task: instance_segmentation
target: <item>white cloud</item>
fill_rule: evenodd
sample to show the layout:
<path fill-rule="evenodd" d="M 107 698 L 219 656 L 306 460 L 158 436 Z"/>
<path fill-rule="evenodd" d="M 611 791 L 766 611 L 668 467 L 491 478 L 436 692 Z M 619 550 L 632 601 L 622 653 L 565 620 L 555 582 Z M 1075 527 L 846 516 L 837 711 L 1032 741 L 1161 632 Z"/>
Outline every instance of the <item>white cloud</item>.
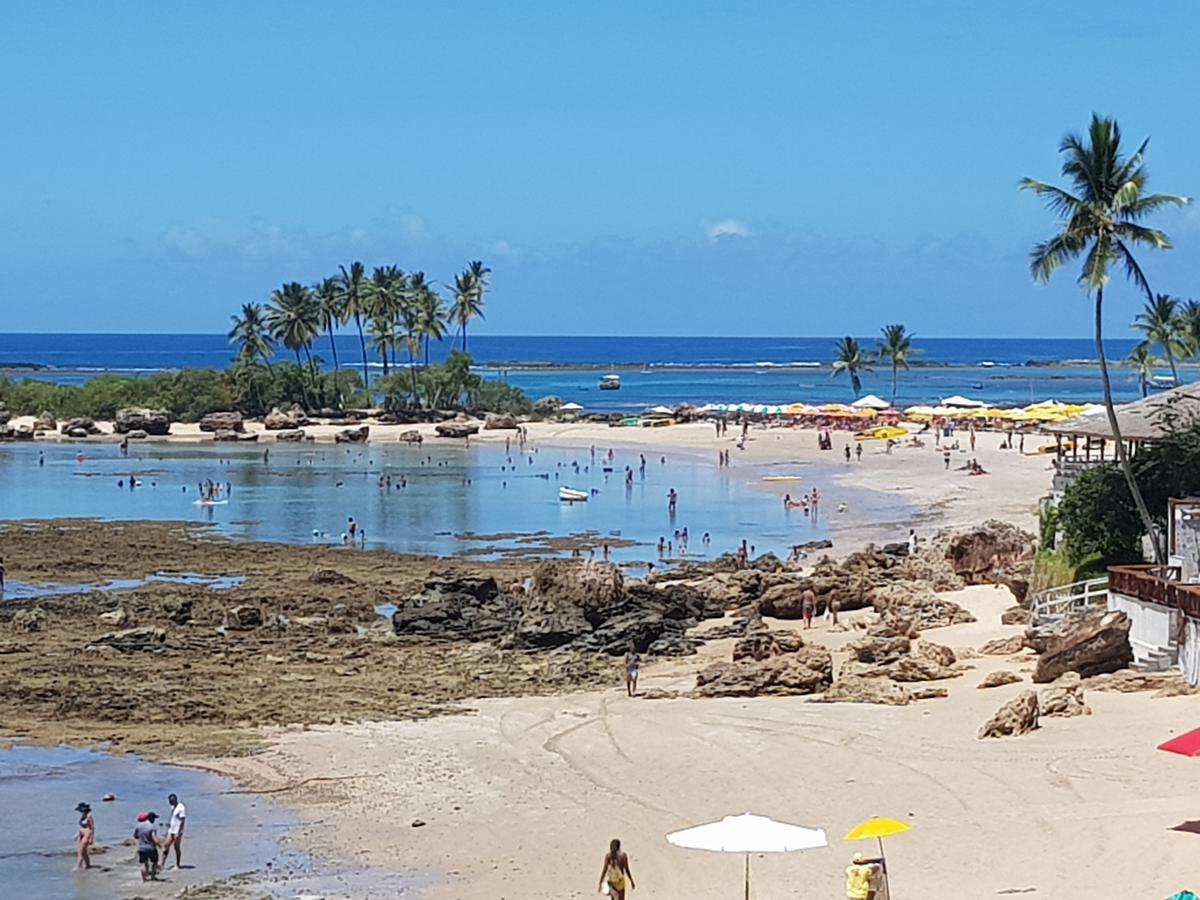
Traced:
<path fill-rule="evenodd" d="M 732 237 L 745 238 L 751 236 L 751 231 L 748 225 L 742 221 L 731 218 L 727 218 L 714 222 L 707 220 L 701 220 L 700 225 L 709 241 L 715 242 L 724 237 Z"/>

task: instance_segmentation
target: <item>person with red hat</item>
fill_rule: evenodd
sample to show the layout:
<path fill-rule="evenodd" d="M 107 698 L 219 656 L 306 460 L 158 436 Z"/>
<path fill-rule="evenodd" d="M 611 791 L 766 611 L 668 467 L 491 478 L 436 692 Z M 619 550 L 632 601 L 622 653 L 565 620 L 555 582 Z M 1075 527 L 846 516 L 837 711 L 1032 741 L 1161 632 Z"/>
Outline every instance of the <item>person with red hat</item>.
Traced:
<path fill-rule="evenodd" d="M 159 857 L 158 850 L 160 843 L 156 830 L 155 822 L 158 817 L 154 812 L 140 813 L 132 836 L 137 840 L 138 848 L 138 860 L 141 866 L 142 881 L 157 880 Z"/>

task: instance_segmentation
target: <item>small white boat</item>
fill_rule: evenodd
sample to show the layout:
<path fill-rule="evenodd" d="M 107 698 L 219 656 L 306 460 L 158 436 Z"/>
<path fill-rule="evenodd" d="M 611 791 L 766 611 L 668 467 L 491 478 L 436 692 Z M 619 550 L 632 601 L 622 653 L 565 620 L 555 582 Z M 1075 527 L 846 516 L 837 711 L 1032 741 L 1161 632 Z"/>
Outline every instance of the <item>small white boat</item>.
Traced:
<path fill-rule="evenodd" d="M 621 386 L 621 381 L 620 376 L 614 373 L 605 375 L 600 379 L 599 386 L 599 390 L 618 390 Z"/>
<path fill-rule="evenodd" d="M 589 497 L 588 492 L 576 490 L 566 487 L 559 487 L 559 499 L 563 502 L 574 502 L 587 501 Z"/>

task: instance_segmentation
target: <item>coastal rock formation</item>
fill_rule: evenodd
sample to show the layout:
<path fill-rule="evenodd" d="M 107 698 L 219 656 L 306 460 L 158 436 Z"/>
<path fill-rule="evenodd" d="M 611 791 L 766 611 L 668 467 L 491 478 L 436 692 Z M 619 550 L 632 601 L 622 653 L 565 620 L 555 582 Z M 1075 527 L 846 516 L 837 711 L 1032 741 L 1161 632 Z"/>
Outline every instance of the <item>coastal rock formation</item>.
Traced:
<path fill-rule="evenodd" d="M 998 670 L 988 674 L 977 686 L 977 689 L 988 689 L 1020 682 L 1024 679 L 1016 673 L 1006 670 Z"/>
<path fill-rule="evenodd" d="M 67 436 L 74 439 L 84 439 L 90 436 L 93 432 L 86 428 L 81 426 L 67 428 L 63 433 Z M 27 428 L 27 426 L 19 426 L 15 435 L 19 440 L 22 436 L 22 430 Z M 32 431 L 30 430 L 28 435 L 32 436 Z"/>
<path fill-rule="evenodd" d="M 1052 716 L 1069 717 L 1092 714 L 1092 710 L 1084 701 L 1083 689 L 1080 676 L 1073 671 L 1064 675 L 1055 686 L 1042 691 L 1039 696 L 1039 710 L 1041 716 Z"/>
<path fill-rule="evenodd" d="M 886 665 L 894 662 L 909 653 L 912 648 L 911 642 L 907 637 L 897 636 L 881 636 L 869 634 L 858 640 L 846 645 L 846 650 L 859 662 L 878 665 Z"/>
<path fill-rule="evenodd" d="M 276 431 L 275 438 L 277 442 L 293 443 L 300 442 L 311 439 L 302 428 L 295 428 Z"/>
<path fill-rule="evenodd" d="M 956 536 L 949 541 L 945 554 L 954 572 L 967 584 L 996 583 L 995 569 L 1032 556 L 1034 544 L 1033 536 L 1014 526 L 995 520 L 989 520 L 978 529 Z"/>
<path fill-rule="evenodd" d="M 535 413 L 544 414 L 551 414 L 555 412 L 564 404 L 560 397 L 553 395 L 549 395 L 541 398 L 534 402 L 533 407 Z"/>
<path fill-rule="evenodd" d="M 734 662 L 744 659 L 762 660 L 785 653 L 796 653 L 805 645 L 800 633 L 789 631 L 764 631 L 741 638 L 734 645 L 732 656 Z"/>
<path fill-rule="evenodd" d="M 480 429 L 478 422 L 458 421 L 441 422 L 435 426 L 435 432 L 441 437 L 461 439 L 478 433 Z"/>
<path fill-rule="evenodd" d="M 393 630 L 398 637 L 417 636 L 436 639 L 477 641 L 497 638 L 512 626 L 519 612 L 511 597 L 500 594 L 495 579 L 489 576 L 460 576 L 447 574 L 432 576 L 425 581 L 422 592 L 401 602 L 392 617 Z"/>
<path fill-rule="evenodd" d="M 415 444 L 420 446 L 423 442 L 423 438 L 421 432 L 415 429 L 411 429 L 403 432 L 399 435 L 398 440 L 410 445 Z"/>
<path fill-rule="evenodd" d="M 515 416 L 508 414 L 488 414 L 485 418 L 483 429 L 488 430 L 502 430 L 509 429 L 514 430 L 520 427 Z"/>
<path fill-rule="evenodd" d="M 1005 656 L 1017 653 L 1025 647 L 1025 639 L 1023 635 L 1016 634 L 1006 638 L 998 638 L 987 642 L 978 648 L 978 653 L 985 655 L 1001 655 Z"/>
<path fill-rule="evenodd" d="M 212 412 L 205 415 L 199 421 L 199 428 L 202 432 L 211 433 L 222 431 L 228 431 L 241 432 L 245 430 L 242 416 L 240 412 L 232 411 Z"/>
<path fill-rule="evenodd" d="M 213 440 L 217 442 L 234 442 L 238 441 L 240 436 L 238 432 L 231 429 L 221 429 L 213 432 Z"/>
<path fill-rule="evenodd" d="M 752 569 L 730 572 L 720 572 L 685 582 L 688 586 L 704 595 L 711 603 L 724 610 L 731 610 L 740 608 L 756 601 L 762 592 L 762 574 Z"/>
<path fill-rule="evenodd" d="M 912 650 L 916 655 L 926 658 L 943 667 L 953 666 L 958 660 L 957 654 L 950 647 L 925 640 L 920 640 Z"/>
<path fill-rule="evenodd" d="M 135 440 L 143 440 L 148 438 L 148 434 L 146 432 L 139 429 L 134 429 L 127 433 L 126 437 Z"/>
<path fill-rule="evenodd" d="M 1180 696 L 1198 693 L 1200 689 L 1190 686 L 1181 672 L 1149 673 L 1126 669 L 1111 673 L 1106 673 L 1088 678 L 1085 683 L 1088 690 L 1109 691 L 1123 693 L 1153 691 L 1155 697 Z"/>
<path fill-rule="evenodd" d="M 366 442 L 369 436 L 370 431 L 369 426 L 364 424 L 354 427 L 343 429 L 339 431 L 335 434 L 335 443 L 352 443 L 357 444 Z"/>
<path fill-rule="evenodd" d="M 27 440 L 32 441 L 35 437 L 35 430 L 33 426 L 29 424 L 21 424 L 16 427 L 13 433 L 13 437 L 17 440 Z"/>
<path fill-rule="evenodd" d="M 1031 621 L 1031 614 L 1029 610 L 1020 606 L 1014 606 L 1008 608 L 1001 613 L 1001 624 L 1006 625 L 1028 625 Z"/>
<path fill-rule="evenodd" d="M 130 616 L 125 608 L 118 606 L 116 609 L 100 613 L 97 617 L 99 622 L 103 624 L 118 627 L 124 626 L 128 624 L 130 620 Z"/>
<path fill-rule="evenodd" d="M 297 430 L 300 426 L 300 423 L 294 414 L 282 412 L 278 407 L 274 407 L 263 419 L 264 429 L 271 431 Z"/>
<path fill-rule="evenodd" d="M 162 602 L 162 613 L 169 620 L 178 625 L 188 624 L 192 620 L 193 606 L 193 601 L 186 597 L 169 597 Z"/>
<path fill-rule="evenodd" d="M 877 664 L 864 663 L 852 660 L 846 662 L 839 673 L 841 677 L 853 675 L 868 678 L 886 677 L 899 682 L 920 682 L 947 679 L 961 676 L 960 671 L 940 664 L 932 659 L 910 653 L 899 657 L 889 663 Z"/>
<path fill-rule="evenodd" d="M 225 627 L 232 630 L 248 630 L 259 627 L 263 624 L 263 616 L 260 608 L 252 605 L 238 605 L 227 610 L 225 617 Z"/>
<path fill-rule="evenodd" d="M 119 434 L 126 434 L 137 430 L 144 431 L 147 435 L 164 436 L 170 433 L 171 420 L 169 412 L 164 409 L 132 408 L 117 409 L 113 422 L 113 432 Z"/>
<path fill-rule="evenodd" d="M 978 735 L 979 739 L 1024 735 L 1038 727 L 1039 704 L 1037 692 L 1031 690 L 1025 690 L 1017 697 L 1001 706 L 989 721 L 982 726 Z"/>
<path fill-rule="evenodd" d="M 328 585 L 346 585 L 355 583 L 353 579 L 338 571 L 330 568 L 318 567 L 309 575 L 308 580 L 310 583 Z"/>
<path fill-rule="evenodd" d="M 78 436 L 86 437 L 92 435 L 96 435 L 101 433 L 100 429 L 90 417 L 74 417 L 59 423 L 60 433 L 73 437 Z M 83 431 L 83 435 L 76 435 L 71 432 Z"/>
<path fill-rule="evenodd" d="M 1050 639 L 1043 653 L 1039 656 L 1033 677 L 1034 683 L 1046 683 L 1054 681 L 1067 672 L 1075 672 L 1084 677 L 1126 668 L 1133 659 L 1132 649 L 1129 642 L 1130 621 L 1124 612 L 1117 611 L 1098 616 L 1086 618 L 1072 623 L 1062 634 Z"/>
<path fill-rule="evenodd" d="M 832 658 L 827 648 L 816 646 L 804 646 L 796 652 L 779 655 L 760 661 L 743 659 L 737 662 L 717 662 L 698 673 L 695 694 L 702 697 L 812 694 L 825 690 L 832 682 Z"/>
<path fill-rule="evenodd" d="M 57 422 L 53 414 L 48 411 L 43 411 L 35 420 L 33 426 L 35 431 L 50 432 L 57 430 Z"/>
<path fill-rule="evenodd" d="M 836 703 L 841 702 L 889 705 L 908 705 L 913 699 L 913 694 L 907 689 L 886 677 L 870 678 L 854 675 L 845 675 L 838 678 L 820 697 L 814 698 L 812 702 Z"/>
<path fill-rule="evenodd" d="M 48 617 L 44 611 L 37 607 L 30 607 L 17 610 L 13 615 L 10 621 L 10 626 L 13 631 L 19 633 L 36 633 L 44 630 L 48 623 Z"/>
<path fill-rule="evenodd" d="M 161 646 L 166 640 L 166 633 L 164 629 L 155 627 L 138 627 L 105 633 L 86 645 L 85 649 L 92 650 L 103 648 L 109 648 L 122 652 L 137 652 L 153 650 Z"/>

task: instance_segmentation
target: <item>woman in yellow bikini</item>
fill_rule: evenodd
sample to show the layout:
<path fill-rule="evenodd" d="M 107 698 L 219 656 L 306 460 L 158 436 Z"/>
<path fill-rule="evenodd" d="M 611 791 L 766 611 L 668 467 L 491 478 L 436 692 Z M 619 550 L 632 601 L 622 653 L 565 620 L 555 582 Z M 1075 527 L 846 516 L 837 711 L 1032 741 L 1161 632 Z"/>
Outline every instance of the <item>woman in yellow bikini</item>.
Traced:
<path fill-rule="evenodd" d="M 601 892 L 606 884 L 609 894 L 619 900 L 624 900 L 627 880 L 630 889 L 637 889 L 630 869 L 627 854 L 621 850 L 620 840 L 614 838 L 610 843 L 610 848 L 604 859 L 599 886 Z"/>

